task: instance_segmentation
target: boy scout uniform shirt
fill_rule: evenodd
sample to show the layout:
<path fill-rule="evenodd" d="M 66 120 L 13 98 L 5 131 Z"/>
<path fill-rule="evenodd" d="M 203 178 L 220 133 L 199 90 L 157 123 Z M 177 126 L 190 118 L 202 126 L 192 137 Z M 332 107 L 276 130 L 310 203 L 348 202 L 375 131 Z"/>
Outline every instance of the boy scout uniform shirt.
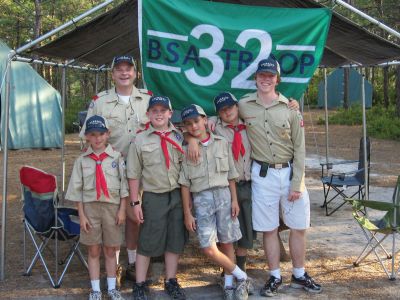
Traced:
<path fill-rule="evenodd" d="M 268 163 L 286 163 L 292 160 L 293 175 L 291 183 L 291 190 L 302 192 L 304 189 L 305 151 L 305 144 L 303 120 L 300 112 L 288 109 L 288 99 L 281 94 L 269 107 L 265 107 L 258 96 L 257 92 L 244 96 L 239 102 L 239 115 L 245 122 L 247 132 L 252 149 L 252 159 Z"/>
<path fill-rule="evenodd" d="M 71 201 L 82 202 L 86 203 L 98 201 L 116 204 L 120 204 L 120 199 L 129 196 L 128 185 L 125 175 L 125 165 L 124 160 L 120 153 L 112 148 L 109 144 L 104 151 L 108 156 L 101 163 L 103 173 L 105 177 L 110 198 L 106 198 L 102 191 L 100 198 L 97 201 L 96 182 L 96 161 L 89 157 L 90 153 L 94 153 L 90 145 L 85 152 L 79 156 L 75 162 L 65 198 Z"/>
<path fill-rule="evenodd" d="M 127 160 L 127 177 L 130 179 L 136 179 L 140 180 L 144 191 L 156 193 L 161 193 L 168 192 L 180 187 L 178 181 L 181 164 L 184 155 L 180 152 L 170 143 L 166 142 L 170 159 L 169 169 L 167 169 L 164 155 L 161 146 L 161 138 L 153 132 L 157 131 L 151 125 L 148 129 L 137 134 L 134 143 L 130 144 Z M 181 146 L 183 138 L 180 132 L 171 124 L 166 132 L 172 132 L 167 136 Z"/>
<path fill-rule="evenodd" d="M 126 157 L 129 147 L 129 145 L 135 136 L 138 129 L 140 129 L 149 121 L 146 115 L 148 104 L 150 97 L 147 90 L 139 89 L 133 86 L 132 92 L 128 104 L 120 100 L 114 88 L 102 92 L 94 97 L 89 107 L 86 120 L 93 115 L 100 115 L 106 119 L 111 132 L 109 142 L 115 149 L 121 152 L 124 157 Z M 84 139 L 85 128 L 85 124 L 80 133 L 80 137 Z"/>
<path fill-rule="evenodd" d="M 246 130 L 241 130 L 240 132 L 242 139 L 242 143 L 245 149 L 245 153 L 243 157 L 240 153 L 237 162 L 234 158 L 234 163 L 239 176 L 237 180 L 240 181 L 249 181 L 251 178 L 251 149 L 249 141 Z M 218 117 L 215 129 L 215 133 L 225 138 L 229 143 L 230 148 L 232 149 L 232 144 L 234 137 L 234 130 L 228 127 L 229 124 L 225 122 L 220 118 Z M 244 122 L 239 119 L 239 124 L 244 124 Z"/>
<path fill-rule="evenodd" d="M 186 158 L 183 161 L 179 179 L 179 184 L 189 187 L 191 192 L 200 192 L 215 187 L 224 187 L 229 185 L 229 180 L 236 179 L 239 175 L 236 170 L 234 163 L 233 155 L 228 142 L 223 137 L 210 133 L 210 139 L 208 145 L 204 146 L 200 141 L 200 157 L 198 162 L 193 162 Z M 185 147 L 185 151 L 187 151 L 187 147 Z"/>

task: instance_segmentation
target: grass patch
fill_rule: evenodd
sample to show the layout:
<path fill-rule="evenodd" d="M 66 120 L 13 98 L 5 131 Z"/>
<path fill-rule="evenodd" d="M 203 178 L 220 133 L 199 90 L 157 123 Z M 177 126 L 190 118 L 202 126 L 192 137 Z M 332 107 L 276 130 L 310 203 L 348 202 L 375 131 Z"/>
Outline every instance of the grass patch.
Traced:
<path fill-rule="evenodd" d="M 366 111 L 367 123 L 367 131 L 368 135 L 375 138 L 396 140 L 400 140 L 400 118 L 397 117 L 395 111 L 395 106 L 391 106 L 387 109 L 382 106 L 376 106 Z M 347 110 L 341 108 L 335 112 L 329 114 L 329 124 L 346 125 L 350 126 L 355 125 L 362 125 L 362 106 L 353 106 Z M 325 124 L 325 119 L 320 117 L 317 124 Z"/>

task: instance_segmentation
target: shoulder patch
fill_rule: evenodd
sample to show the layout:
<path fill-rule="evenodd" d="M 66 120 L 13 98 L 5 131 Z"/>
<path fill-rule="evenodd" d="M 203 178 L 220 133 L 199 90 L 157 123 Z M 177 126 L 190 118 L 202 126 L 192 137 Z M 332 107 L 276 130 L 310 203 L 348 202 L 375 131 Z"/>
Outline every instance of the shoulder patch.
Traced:
<path fill-rule="evenodd" d="M 94 95 L 92 98 L 93 101 L 95 101 L 100 97 L 98 95 Z"/>
<path fill-rule="evenodd" d="M 153 96 L 153 92 L 146 89 L 138 89 L 140 93 L 145 94 L 152 96 Z"/>

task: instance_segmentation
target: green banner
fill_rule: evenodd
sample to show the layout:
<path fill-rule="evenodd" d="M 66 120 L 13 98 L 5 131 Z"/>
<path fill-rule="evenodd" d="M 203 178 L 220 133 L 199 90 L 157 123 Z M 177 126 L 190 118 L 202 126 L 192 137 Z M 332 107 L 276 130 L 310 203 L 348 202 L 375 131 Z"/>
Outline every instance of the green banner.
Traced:
<path fill-rule="evenodd" d="M 146 87 L 156 95 L 166 95 L 172 100 L 173 108 L 178 109 L 192 103 L 200 104 L 208 114 L 215 114 L 213 102 L 214 96 L 223 91 L 229 91 L 239 98 L 243 95 L 255 90 L 254 73 L 260 60 L 266 58 L 272 53 L 281 64 L 281 82 L 277 88 L 286 96 L 300 99 L 321 59 L 328 32 L 331 14 L 329 9 L 301 9 L 238 5 L 198 0 L 141 0 L 138 7 L 139 37 L 144 80 Z"/>

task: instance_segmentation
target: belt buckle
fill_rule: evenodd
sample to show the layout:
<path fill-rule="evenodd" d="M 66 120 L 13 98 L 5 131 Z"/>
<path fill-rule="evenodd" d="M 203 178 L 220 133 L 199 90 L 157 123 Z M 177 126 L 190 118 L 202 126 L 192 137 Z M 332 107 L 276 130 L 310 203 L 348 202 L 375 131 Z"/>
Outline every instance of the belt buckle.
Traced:
<path fill-rule="evenodd" d="M 282 169 L 283 168 L 283 164 L 275 164 L 275 169 Z"/>

